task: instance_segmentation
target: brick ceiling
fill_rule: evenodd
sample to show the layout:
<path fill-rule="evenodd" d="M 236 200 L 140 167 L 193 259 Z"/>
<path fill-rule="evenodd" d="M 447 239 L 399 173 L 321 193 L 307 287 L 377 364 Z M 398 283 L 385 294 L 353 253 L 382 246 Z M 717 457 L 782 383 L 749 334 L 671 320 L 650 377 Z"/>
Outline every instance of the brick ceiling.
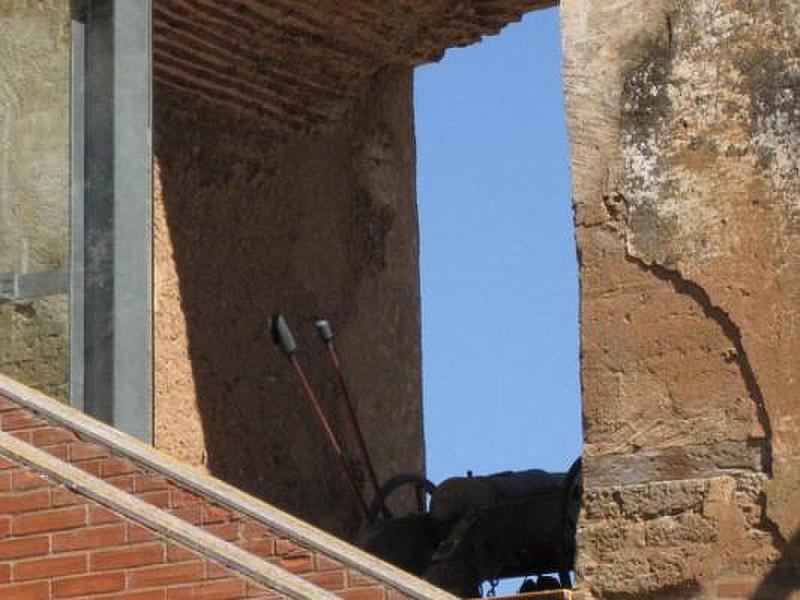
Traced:
<path fill-rule="evenodd" d="M 528 11 L 557 4 L 552 0 L 154 0 L 154 78 L 160 83 L 238 110 L 253 113 L 292 129 L 315 128 L 338 120 L 350 105 L 364 80 L 385 65 L 415 65 L 438 59 L 446 48 L 474 43 L 484 35 L 493 34 Z"/>

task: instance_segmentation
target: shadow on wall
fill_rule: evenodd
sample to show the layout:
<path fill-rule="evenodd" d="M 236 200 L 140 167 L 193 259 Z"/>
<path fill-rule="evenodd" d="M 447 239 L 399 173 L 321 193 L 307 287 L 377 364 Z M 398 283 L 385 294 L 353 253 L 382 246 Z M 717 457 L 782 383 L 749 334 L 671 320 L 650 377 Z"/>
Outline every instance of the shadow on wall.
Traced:
<path fill-rule="evenodd" d="M 375 162 L 389 161 L 388 171 L 395 174 L 413 162 L 409 72 L 377 82 L 390 100 L 371 103 L 351 127 L 316 136 L 294 135 L 290 141 L 260 126 L 257 120 L 207 105 L 158 83 L 155 102 L 156 150 L 161 187 L 156 199 L 157 213 L 162 204 L 168 231 L 156 235 L 156 280 L 174 264 L 178 280 L 170 298 L 159 297 L 159 305 L 179 302 L 185 323 L 190 366 L 182 357 L 178 341 L 162 338 L 158 321 L 171 310 L 157 305 L 156 428 L 182 427 L 169 421 L 198 410 L 208 469 L 217 476 L 340 535 L 349 535 L 360 520 L 356 507 L 284 357 L 273 346 L 264 325 L 267 315 L 279 309 L 290 320 L 301 349 L 300 357 L 338 430 L 347 431 L 343 414 L 337 405 L 334 381 L 312 323 L 315 317 L 324 316 L 336 325 L 340 349 L 360 397 L 368 437 L 372 437 L 380 477 L 385 479 L 398 470 L 420 472 L 422 463 L 418 332 L 419 328 L 417 247 L 412 174 L 407 181 L 376 181 L 364 175 L 364 146 L 374 138 L 388 137 L 389 156 L 376 155 Z M 392 135 L 409 136 L 408 156 L 393 154 Z M 392 199 L 411 200 L 400 208 L 380 197 L 382 184 Z M 167 396 L 160 400 L 159 379 L 171 380 Z M 384 427 L 393 434 L 377 440 Z M 371 349 L 368 356 L 358 353 L 364 347 Z"/>
<path fill-rule="evenodd" d="M 783 546 L 780 559 L 766 575 L 752 595 L 753 600 L 788 600 L 793 596 L 793 592 L 800 590 L 800 528 L 790 541 Z"/>

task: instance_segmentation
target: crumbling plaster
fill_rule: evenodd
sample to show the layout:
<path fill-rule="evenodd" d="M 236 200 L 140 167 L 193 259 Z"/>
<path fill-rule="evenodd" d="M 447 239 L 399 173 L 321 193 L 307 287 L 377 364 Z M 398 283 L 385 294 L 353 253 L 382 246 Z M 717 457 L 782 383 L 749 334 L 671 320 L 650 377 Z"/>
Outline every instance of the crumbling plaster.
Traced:
<path fill-rule="evenodd" d="M 270 312 L 281 311 L 287 316 L 300 343 L 299 360 L 309 372 L 338 433 L 354 447 L 332 371 L 312 325 L 316 316 L 330 318 L 381 478 L 423 470 L 420 394 L 419 305 L 410 74 L 408 70 L 379 74 L 366 89 L 352 126 L 336 127 L 323 134 L 277 140 L 273 131 L 258 128 L 251 118 L 212 112 L 192 100 L 158 88 L 156 154 L 158 166 L 156 237 L 156 445 L 187 460 L 207 466 L 215 474 L 341 534 L 350 534 L 359 519 L 351 494 L 302 395 L 290 365 L 271 341 L 265 324 Z"/>
<path fill-rule="evenodd" d="M 770 588 L 754 587 L 748 592 L 764 598 L 779 597 L 798 583 L 796 537 L 800 514 L 800 418 L 797 356 L 800 351 L 800 233 L 797 218 L 800 118 L 800 54 L 796 45 L 799 7 L 793 2 L 680 1 L 596 3 L 565 0 L 562 4 L 565 68 L 581 283 L 586 485 L 586 517 L 579 536 L 581 572 L 588 588 L 600 598 L 649 593 L 666 597 L 716 597 L 729 578 L 769 581 Z M 707 495 L 711 489 L 725 514 L 709 509 Z M 658 511 L 649 512 L 651 495 L 659 499 Z"/>
<path fill-rule="evenodd" d="M 6 0 L 0 4 L 0 274 L 25 274 L 57 270 L 66 266 L 68 257 L 69 156 L 69 3 L 65 0 Z M 68 302 L 66 294 L 53 297 L 0 302 L 0 371 L 63 400 L 68 395 Z"/>

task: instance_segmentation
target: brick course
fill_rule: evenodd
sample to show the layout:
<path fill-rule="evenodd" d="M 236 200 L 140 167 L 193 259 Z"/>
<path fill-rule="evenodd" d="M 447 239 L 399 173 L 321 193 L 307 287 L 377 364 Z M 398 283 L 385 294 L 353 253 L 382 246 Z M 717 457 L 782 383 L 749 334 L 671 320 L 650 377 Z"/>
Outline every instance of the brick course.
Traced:
<path fill-rule="evenodd" d="M 26 409 L 0 395 L 0 429 L 105 481 L 110 484 L 277 565 L 317 586 L 354 600 L 365 600 L 407 597 L 399 591 L 326 555 L 247 516 L 220 505 L 150 469 L 99 444 Z M 9 470 L 0 472 L 0 491 L 5 486 L 15 491 L 11 494 L 0 493 L 0 515 L 21 515 L 10 524 L 17 538 L 0 541 L 0 560 L 68 552 L 93 550 L 89 567 L 98 578 L 85 580 L 86 585 L 115 586 L 113 577 L 102 576 L 118 561 L 116 573 L 133 569 L 127 580 L 128 585 L 170 587 L 168 596 L 152 596 L 167 599 L 189 597 L 190 589 L 172 590 L 186 579 L 205 581 L 200 574 L 201 567 L 218 577 L 226 571 L 218 565 L 187 561 L 187 556 L 193 553 L 177 544 L 167 544 L 154 533 L 134 523 L 125 521 L 105 507 L 92 503 L 63 487 L 55 486 L 39 475 L 0 458 L 0 466 Z M 204 587 L 201 597 L 216 598 L 226 587 L 217 583 Z M 125 566 L 126 557 L 133 561 L 135 556 L 159 566 Z M 58 585 L 59 593 L 68 594 L 71 584 L 67 581 Z M 129 598 L 112 594 L 109 598 Z M 0 533 L 4 527 L 0 516 Z"/>
<path fill-rule="evenodd" d="M 97 598 L 111 600 L 175 600 L 183 598 L 201 599 L 276 598 L 281 596 L 222 566 L 124 517 L 115 514 L 100 505 L 40 476 L 26 467 L 3 461 L 2 473 L 22 483 L 21 487 L 13 487 L 0 493 L 4 506 L 16 506 L 16 510 L 7 512 L 0 519 L 10 524 L 0 538 L 0 599 L 12 600 Z M 36 480 L 36 496 L 45 500 L 30 503 L 26 484 Z M 93 523 L 93 516 L 103 514 L 102 525 Z M 68 497 L 70 506 L 58 507 Z"/>

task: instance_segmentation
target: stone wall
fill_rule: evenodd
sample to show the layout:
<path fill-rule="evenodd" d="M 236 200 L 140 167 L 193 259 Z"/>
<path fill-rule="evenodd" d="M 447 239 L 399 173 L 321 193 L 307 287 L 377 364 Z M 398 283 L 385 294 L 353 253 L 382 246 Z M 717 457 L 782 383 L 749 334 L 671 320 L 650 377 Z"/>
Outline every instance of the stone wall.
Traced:
<path fill-rule="evenodd" d="M 301 344 L 299 359 L 308 370 L 336 429 L 356 450 L 332 371 L 312 323 L 317 315 L 330 319 L 335 329 L 339 349 L 382 480 L 402 472 L 423 471 L 420 389 L 419 298 L 410 68 L 379 73 L 367 84 L 348 124 L 318 135 L 281 136 L 252 118 L 209 106 L 163 86 L 156 90 L 156 154 L 158 165 L 156 204 L 156 446 L 192 462 L 206 465 L 215 475 L 340 533 L 350 533 L 359 519 L 355 503 L 286 359 L 272 344 L 264 324 L 272 311 L 285 312 Z"/>
<path fill-rule="evenodd" d="M 579 576 L 595 598 L 789 597 L 800 588 L 798 525 L 800 521 L 800 391 L 797 355 L 800 350 L 800 208 L 798 204 L 800 156 L 800 54 L 796 43 L 800 16 L 796 2 L 681 1 L 599 3 L 564 1 L 562 7 L 566 79 L 581 282 L 582 371 L 585 438 L 585 511 L 579 534 Z"/>
<path fill-rule="evenodd" d="M 800 57 L 797 50 L 798 6 L 789 0 L 563 1 L 561 10 L 580 271 L 586 498 L 579 536 L 579 578 L 588 595 L 598 598 L 789 598 L 797 592 L 800 507 L 800 422 L 797 356 L 800 352 L 800 222 L 798 161 Z M 341 329 L 341 346 L 378 460 L 381 477 L 422 468 L 419 399 L 418 309 L 410 74 L 413 66 L 438 57 L 445 48 L 476 41 L 546 1 L 413 1 L 380 5 L 358 1 L 325 11 L 315 2 L 238 0 L 228 5 L 159 0 L 155 3 L 156 157 L 158 162 L 156 247 L 157 445 L 337 532 L 351 531 L 357 516 L 288 369 L 266 338 L 261 323 L 272 310 L 284 310 L 301 333 L 304 360 L 329 404 L 334 392 L 309 322 L 322 313 Z"/>
<path fill-rule="evenodd" d="M 65 0 L 4 0 L 0 6 L 0 274 L 48 272 L 65 267 L 68 252 L 69 160 L 69 2 Z M 0 371 L 60 398 L 66 399 L 68 382 L 67 295 L 59 296 L 14 302 L 0 300 Z"/>

